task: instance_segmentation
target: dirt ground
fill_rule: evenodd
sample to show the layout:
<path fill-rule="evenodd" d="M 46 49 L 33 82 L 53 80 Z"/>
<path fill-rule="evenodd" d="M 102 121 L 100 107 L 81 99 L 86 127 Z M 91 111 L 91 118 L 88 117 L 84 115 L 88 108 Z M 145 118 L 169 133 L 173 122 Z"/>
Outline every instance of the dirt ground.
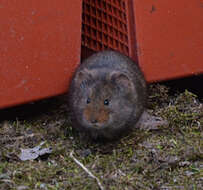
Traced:
<path fill-rule="evenodd" d="M 136 129 L 129 135 L 117 141 L 105 143 L 100 143 L 82 140 L 79 135 L 71 126 L 69 115 L 69 111 L 66 102 L 66 96 L 61 96 L 1 111 L 0 130 L 0 190 L 14 189 L 19 190 L 35 189 L 56 190 L 69 189 L 73 190 L 90 189 L 94 190 L 103 188 L 107 190 L 177 190 L 198 190 L 203 189 L 203 109 L 202 98 L 185 89 L 182 93 L 177 91 L 170 93 L 171 89 L 163 85 L 150 85 L 147 110 L 153 115 L 162 117 L 168 121 L 168 125 L 153 128 L 146 130 Z M 44 142 L 43 148 L 48 148 L 53 151 L 30 160 L 22 161 L 19 156 L 22 150 L 35 147 Z M 79 166 L 70 154 L 73 150 L 74 157 L 86 167 L 93 175 L 97 177 L 100 183 Z"/>

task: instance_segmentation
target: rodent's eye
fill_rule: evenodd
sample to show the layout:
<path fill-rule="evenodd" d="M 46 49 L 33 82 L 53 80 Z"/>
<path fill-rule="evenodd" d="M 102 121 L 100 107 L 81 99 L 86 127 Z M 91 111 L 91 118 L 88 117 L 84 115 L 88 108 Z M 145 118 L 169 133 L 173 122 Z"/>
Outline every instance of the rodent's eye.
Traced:
<path fill-rule="evenodd" d="M 91 101 L 90 97 L 89 99 L 88 97 L 86 102 L 88 105 Z"/>
<path fill-rule="evenodd" d="M 107 99 L 104 100 L 104 105 L 109 105 L 109 100 Z"/>

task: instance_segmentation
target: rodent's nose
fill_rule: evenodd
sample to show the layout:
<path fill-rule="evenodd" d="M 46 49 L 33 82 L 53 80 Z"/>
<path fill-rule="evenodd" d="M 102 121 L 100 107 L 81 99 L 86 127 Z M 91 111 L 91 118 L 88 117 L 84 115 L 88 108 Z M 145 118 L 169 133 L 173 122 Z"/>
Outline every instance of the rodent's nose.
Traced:
<path fill-rule="evenodd" d="M 98 120 L 96 119 L 92 119 L 91 122 L 92 123 L 94 124 L 98 122 Z"/>

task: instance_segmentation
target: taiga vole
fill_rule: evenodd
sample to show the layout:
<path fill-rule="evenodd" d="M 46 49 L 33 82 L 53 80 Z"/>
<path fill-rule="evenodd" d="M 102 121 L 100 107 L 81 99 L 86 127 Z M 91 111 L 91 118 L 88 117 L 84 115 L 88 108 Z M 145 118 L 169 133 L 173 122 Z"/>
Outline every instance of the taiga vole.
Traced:
<path fill-rule="evenodd" d="M 69 103 L 72 114 L 73 126 L 94 139 L 102 138 L 105 139 L 114 139 L 120 137 L 134 127 L 142 114 L 143 113 L 146 101 L 146 83 L 143 75 L 138 65 L 126 56 L 114 51 L 104 51 L 95 54 L 86 59 L 78 68 L 75 73 L 72 80 L 69 91 Z"/>

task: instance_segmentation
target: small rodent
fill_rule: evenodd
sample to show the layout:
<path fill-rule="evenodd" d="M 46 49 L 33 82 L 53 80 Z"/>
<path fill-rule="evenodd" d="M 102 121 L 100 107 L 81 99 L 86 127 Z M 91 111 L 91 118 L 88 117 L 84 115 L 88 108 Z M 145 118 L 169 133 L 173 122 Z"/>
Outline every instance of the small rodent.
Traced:
<path fill-rule="evenodd" d="M 74 75 L 69 90 L 69 103 L 72 114 L 73 126 L 80 131 L 85 133 L 93 139 L 113 139 L 118 138 L 127 133 L 134 127 L 142 114 L 145 106 L 147 93 L 146 92 L 146 83 L 143 75 L 138 65 L 130 59 L 130 58 L 115 51 L 103 51 L 94 54 L 88 58 L 79 66 Z"/>

